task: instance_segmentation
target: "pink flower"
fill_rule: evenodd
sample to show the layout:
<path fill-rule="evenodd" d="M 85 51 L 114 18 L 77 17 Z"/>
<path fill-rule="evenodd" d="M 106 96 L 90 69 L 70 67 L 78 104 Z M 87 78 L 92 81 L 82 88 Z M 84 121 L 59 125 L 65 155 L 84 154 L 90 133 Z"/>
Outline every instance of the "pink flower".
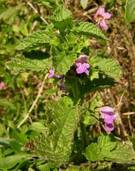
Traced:
<path fill-rule="evenodd" d="M 90 66 L 87 62 L 87 58 L 89 58 L 85 55 L 80 55 L 78 59 L 77 59 L 75 63 L 76 67 L 76 72 L 77 74 L 81 74 L 85 73 L 87 76 L 89 74 L 89 70 Z"/>
<path fill-rule="evenodd" d="M 2 90 L 6 88 L 6 86 L 4 82 L 0 82 L 0 90 Z"/>
<path fill-rule="evenodd" d="M 105 8 L 103 7 L 99 7 L 94 16 L 94 19 L 102 29 L 106 31 L 108 29 L 107 20 L 111 18 L 112 16 L 113 15 L 107 12 L 105 12 Z"/>
<path fill-rule="evenodd" d="M 114 112 L 114 109 L 108 106 L 105 106 L 100 108 L 101 118 L 105 119 L 104 120 L 105 125 L 103 126 L 105 126 L 105 130 L 109 133 L 114 130 L 114 122 L 116 118 L 116 116 Z"/>
<path fill-rule="evenodd" d="M 50 69 L 49 72 L 49 76 L 47 77 L 52 78 L 53 78 L 55 74 L 54 73 L 54 69 Z"/>

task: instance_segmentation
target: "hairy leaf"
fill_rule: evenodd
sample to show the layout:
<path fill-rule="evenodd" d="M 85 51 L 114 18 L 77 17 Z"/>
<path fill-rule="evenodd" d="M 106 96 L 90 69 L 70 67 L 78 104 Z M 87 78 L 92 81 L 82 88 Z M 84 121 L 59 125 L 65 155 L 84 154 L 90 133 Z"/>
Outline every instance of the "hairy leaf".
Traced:
<path fill-rule="evenodd" d="M 22 40 L 16 48 L 18 50 L 31 50 L 35 48 L 40 47 L 44 45 L 45 48 L 45 44 L 54 44 L 56 43 L 57 45 L 57 41 L 58 41 L 56 36 L 53 32 L 52 30 L 53 26 L 51 25 L 50 25 L 45 29 L 47 30 L 40 30 L 33 33 L 27 37 Z"/>
<path fill-rule="evenodd" d="M 111 137 L 103 135 L 99 137 L 97 143 L 92 143 L 86 148 L 86 152 L 85 155 L 88 160 L 93 161 L 100 161 L 107 160 L 112 161 L 118 163 L 123 163 L 134 162 L 135 157 L 135 153 L 131 144 L 132 143 L 128 143 L 122 144 L 123 143 L 116 140 L 117 139 L 112 140 Z"/>
<path fill-rule="evenodd" d="M 15 58 L 15 59 L 8 63 L 7 65 L 9 68 L 9 69 L 17 72 L 22 71 L 28 70 L 33 71 L 37 71 L 37 72 L 46 70 L 50 68 L 51 66 L 51 64 L 50 59 L 43 59 L 41 60 L 37 59 L 21 58 Z"/>
<path fill-rule="evenodd" d="M 105 35 L 103 33 L 97 26 L 92 23 L 86 22 L 80 22 L 79 25 L 78 25 L 73 28 L 73 32 L 74 31 L 78 33 L 88 34 L 94 36 L 104 39 L 106 39 Z"/>
<path fill-rule="evenodd" d="M 92 57 L 90 60 L 90 64 L 94 67 L 96 67 L 105 74 L 112 78 L 116 80 L 119 80 L 121 75 L 121 70 L 119 65 L 117 61 L 113 59 L 100 57 L 101 56 L 94 56 L 96 57 Z"/>
<path fill-rule="evenodd" d="M 52 101 L 52 103 L 48 104 L 49 111 L 50 115 L 50 118 L 52 115 L 52 121 L 51 121 L 49 130 L 48 135 L 42 135 L 42 137 L 40 137 L 40 142 L 38 138 L 38 141 L 36 145 L 36 151 L 37 151 L 39 155 L 45 156 L 48 161 L 57 166 L 59 166 L 69 161 L 69 159 L 71 152 L 74 133 L 76 129 L 79 118 L 77 110 L 70 98 L 66 97 L 62 97 L 59 101 Z"/>

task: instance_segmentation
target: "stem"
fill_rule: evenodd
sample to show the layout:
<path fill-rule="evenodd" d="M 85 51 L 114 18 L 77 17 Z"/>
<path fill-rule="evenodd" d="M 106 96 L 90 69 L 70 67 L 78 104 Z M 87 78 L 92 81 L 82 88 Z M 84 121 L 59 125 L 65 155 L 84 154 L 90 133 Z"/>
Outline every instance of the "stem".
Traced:
<path fill-rule="evenodd" d="M 38 14 L 40 18 L 44 23 L 48 25 L 48 22 L 39 14 L 38 10 L 34 7 L 32 3 L 27 1 L 28 0 L 24 0 L 27 5 L 37 14 Z"/>
<path fill-rule="evenodd" d="M 30 114 L 36 105 L 38 101 L 41 96 L 44 86 L 45 81 L 48 77 L 48 74 L 46 74 L 42 82 L 41 87 L 40 87 L 37 95 L 35 100 L 33 102 L 29 110 L 26 114 L 23 120 L 18 124 L 17 128 L 20 128 L 21 126 L 21 124 L 22 126 L 27 119 L 28 119 Z"/>

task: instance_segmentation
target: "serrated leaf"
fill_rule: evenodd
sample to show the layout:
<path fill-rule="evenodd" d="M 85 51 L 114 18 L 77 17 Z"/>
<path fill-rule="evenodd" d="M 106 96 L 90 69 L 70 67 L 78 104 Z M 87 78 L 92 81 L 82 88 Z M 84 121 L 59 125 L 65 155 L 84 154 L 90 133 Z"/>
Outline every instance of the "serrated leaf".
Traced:
<path fill-rule="evenodd" d="M 99 137 L 97 143 L 93 143 L 89 145 L 86 149 L 86 151 L 85 155 L 88 160 L 93 161 L 101 161 L 106 160 L 118 163 L 127 163 L 132 162 L 130 163 L 135 163 L 135 152 L 131 143 L 131 142 L 126 143 L 124 144 L 121 142 L 116 140 L 116 139 L 113 140 L 108 136 L 103 135 Z"/>
<path fill-rule="evenodd" d="M 131 142 L 128 141 L 123 143 L 118 143 L 116 149 L 107 155 L 109 156 L 106 158 L 110 160 L 111 158 L 111 161 L 119 163 L 135 163 L 135 152 L 134 150 Z"/>
<path fill-rule="evenodd" d="M 125 18 L 128 23 L 133 22 L 135 19 L 135 0 L 128 0 L 126 1 L 125 10 Z"/>
<path fill-rule="evenodd" d="M 104 39 L 106 39 L 106 37 L 103 33 L 97 26 L 92 23 L 86 22 L 80 22 L 78 26 L 74 27 L 73 30 L 74 31 L 78 33 L 88 34 L 94 36 Z"/>
<path fill-rule="evenodd" d="M 109 136 L 101 136 L 98 138 L 98 142 L 96 143 L 91 143 L 86 149 L 86 153 L 85 155 L 88 160 L 93 161 L 101 161 L 105 159 L 106 157 L 110 152 L 112 150 L 115 148 L 116 144 L 115 142 L 111 142 Z"/>
<path fill-rule="evenodd" d="M 121 69 L 117 61 L 113 59 L 100 57 L 101 56 L 94 56 L 96 57 L 92 57 L 90 60 L 90 64 L 94 67 L 96 67 L 105 74 L 112 78 L 116 80 L 119 80 L 121 75 Z"/>
<path fill-rule="evenodd" d="M 18 50 L 25 50 L 29 51 L 35 48 L 40 47 L 42 46 L 40 45 L 50 44 L 54 44 L 55 41 L 57 45 L 57 41 L 58 41 L 56 36 L 52 29 L 54 28 L 52 27 L 54 26 L 50 25 L 48 26 L 47 26 L 46 30 L 39 30 L 31 34 L 27 37 L 22 40 L 16 48 Z"/>
<path fill-rule="evenodd" d="M 36 72 L 43 71 L 44 71 L 50 68 L 51 67 L 51 63 L 50 59 L 41 59 L 43 60 L 36 59 L 22 58 L 24 57 L 20 58 L 16 58 L 7 64 L 8 68 L 13 71 L 18 72 L 27 70 L 34 71 L 38 71 Z"/>
<path fill-rule="evenodd" d="M 48 103 L 48 107 L 50 112 L 50 117 L 52 117 L 53 118 L 51 123 L 50 124 L 49 133 L 45 139 L 44 137 L 45 135 L 41 137 L 40 141 L 39 143 L 39 138 L 36 146 L 36 151 L 38 151 L 38 155 L 39 154 L 43 156 L 46 156 L 48 161 L 54 165 L 56 166 L 60 166 L 60 165 L 65 163 L 69 161 L 69 158 L 71 153 L 73 137 L 74 137 L 74 133 L 76 129 L 79 118 L 78 112 L 77 111 L 76 106 L 73 105 L 73 103 L 70 98 L 66 97 L 64 97 L 57 101 L 58 102 L 52 101 L 49 105 Z"/>

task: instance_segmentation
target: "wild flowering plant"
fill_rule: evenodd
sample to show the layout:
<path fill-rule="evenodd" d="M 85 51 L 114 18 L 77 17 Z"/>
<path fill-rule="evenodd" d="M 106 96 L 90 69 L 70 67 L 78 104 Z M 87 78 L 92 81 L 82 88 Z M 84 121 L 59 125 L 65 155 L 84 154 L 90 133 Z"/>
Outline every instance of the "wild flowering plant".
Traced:
<path fill-rule="evenodd" d="M 17 53 L 16 57 L 9 62 L 8 66 L 12 71 L 15 70 L 20 71 L 29 70 L 40 75 L 45 75 L 42 85 L 37 96 L 30 109 L 23 119 L 21 118 L 17 126 L 19 131 L 22 129 L 25 139 L 21 139 L 22 134 L 15 132 L 16 136 L 20 138 L 22 142 L 17 146 L 23 156 L 19 159 L 23 162 L 25 158 L 36 160 L 33 166 L 39 170 L 51 170 L 60 168 L 64 169 L 70 164 L 82 163 L 101 162 L 107 161 L 120 162 L 131 161 L 134 155 L 133 149 L 126 144 L 124 145 L 113 136 L 115 132 L 115 122 L 117 119 L 114 107 L 106 106 L 109 104 L 104 104 L 101 95 L 103 89 L 108 88 L 115 85 L 120 78 L 121 74 L 121 70 L 118 62 L 111 57 L 103 49 L 106 44 L 107 39 L 105 33 L 108 28 L 108 20 L 112 18 L 112 14 L 106 12 L 104 7 L 99 7 L 94 16 L 94 19 L 96 23 L 73 20 L 72 13 L 61 3 L 53 1 L 48 6 L 52 4 L 52 14 L 48 19 L 47 25 L 25 37 L 16 47 Z M 36 115 L 32 121 L 30 117 L 33 106 L 39 103 L 39 107 L 36 111 Z M 93 40 L 101 44 L 98 49 L 90 44 Z M 28 118 L 30 118 L 28 123 L 29 127 L 26 131 L 25 124 Z M 125 155 L 127 148 L 129 153 Z M 42 96 L 39 102 L 36 101 Z M 32 54 L 33 58 L 28 57 Z M 25 105 L 25 110 L 27 109 L 27 105 Z M 101 130 L 103 126 L 105 130 Z M 19 145 L 23 143 L 23 147 Z M 42 115 L 41 120 L 39 115 Z M 41 96 L 41 89 L 43 94 Z M 55 3 L 55 9 L 53 6 Z"/>

